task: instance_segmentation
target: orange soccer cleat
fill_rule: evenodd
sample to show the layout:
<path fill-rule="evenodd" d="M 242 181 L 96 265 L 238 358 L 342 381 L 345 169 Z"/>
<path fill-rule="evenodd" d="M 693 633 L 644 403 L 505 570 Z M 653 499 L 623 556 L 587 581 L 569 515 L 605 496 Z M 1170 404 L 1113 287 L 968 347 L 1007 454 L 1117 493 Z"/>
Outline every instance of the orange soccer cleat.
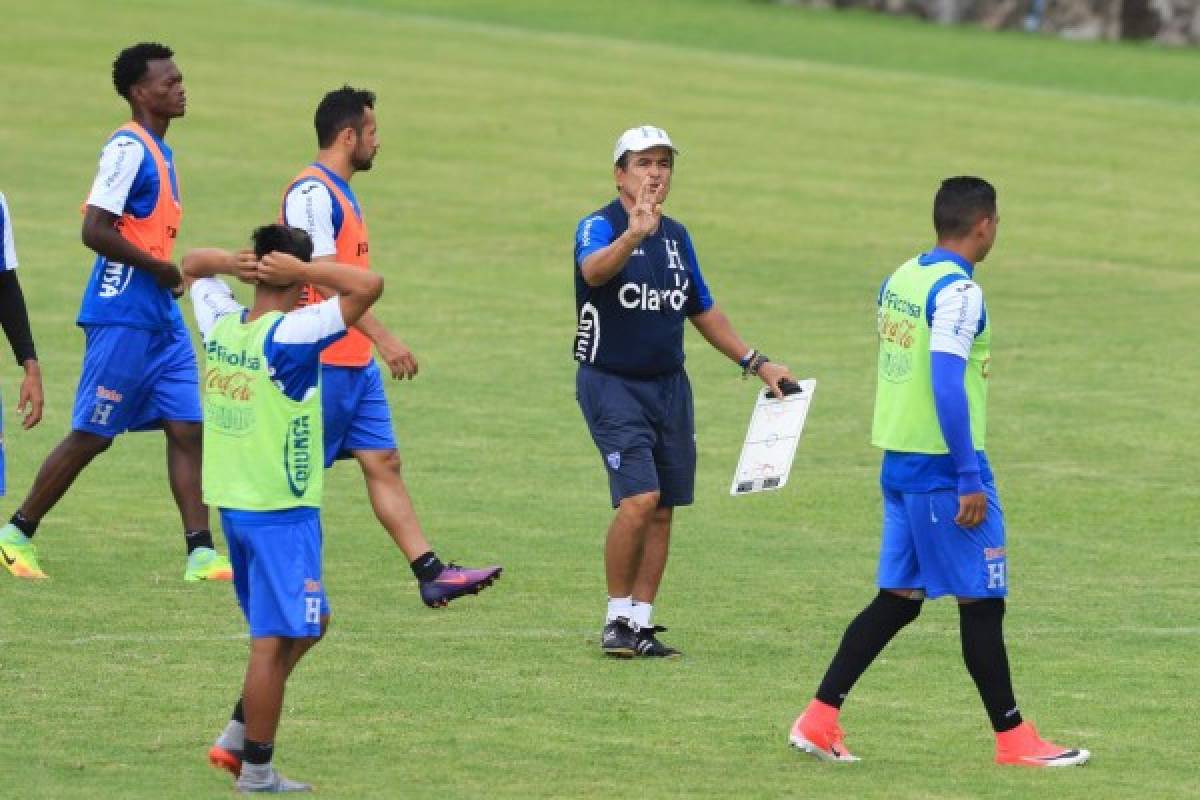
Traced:
<path fill-rule="evenodd" d="M 1090 751 L 1083 749 L 1062 747 L 1042 739 L 1030 722 L 1023 722 L 1014 729 L 996 734 L 996 748 L 995 763 L 1005 765 L 1015 765 L 1035 767 L 1062 767 L 1083 765 L 1090 759 Z"/>
<path fill-rule="evenodd" d="M 837 721 L 839 710 L 814 698 L 793 725 L 789 737 L 789 742 L 791 746 L 810 754 L 819 760 L 838 763 L 852 763 L 861 760 L 849 752 L 844 743 L 844 735 Z"/>

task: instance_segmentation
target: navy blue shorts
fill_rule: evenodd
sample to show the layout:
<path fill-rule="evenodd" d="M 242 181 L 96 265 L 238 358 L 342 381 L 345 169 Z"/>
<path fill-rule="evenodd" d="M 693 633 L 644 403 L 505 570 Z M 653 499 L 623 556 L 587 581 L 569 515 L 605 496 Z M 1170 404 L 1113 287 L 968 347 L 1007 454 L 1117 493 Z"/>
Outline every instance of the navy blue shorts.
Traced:
<path fill-rule="evenodd" d="M 330 607 L 322 582 L 322 533 L 319 509 L 303 507 L 276 511 L 259 512 L 220 508 L 220 516 L 234 573 L 234 586 L 239 604 L 247 620 L 252 638 L 274 637 L 295 638 L 319 637 L 321 633 L 321 617 L 330 615 Z"/>
<path fill-rule="evenodd" d="M 985 489 L 987 500 L 987 512 L 984 522 L 974 528 L 962 528 L 954 523 L 959 504 L 956 490 L 948 490 L 914 493 L 883 489 L 883 527 L 877 581 L 881 589 L 923 589 L 929 599 L 950 595 L 963 598 L 1004 598 L 1007 593 L 1007 571 L 1004 516 L 994 485 L 987 483 Z"/>
<path fill-rule="evenodd" d="M 164 421 L 200 422 L 202 418 L 196 356 L 187 330 L 152 331 L 122 326 L 85 326 L 85 352 L 73 410 L 72 429 L 111 438 L 127 431 L 160 429 Z"/>
<path fill-rule="evenodd" d="M 655 491 L 660 492 L 659 507 L 685 506 L 693 503 L 696 463 L 693 403 L 690 383 L 684 370 L 657 377 L 642 379 L 624 377 L 582 365 L 577 372 L 577 399 L 590 432 L 607 468 L 612 505 L 616 508 L 624 498 Z"/>
<path fill-rule="evenodd" d="M 364 367 L 321 366 L 321 382 L 323 416 L 325 467 L 330 468 L 336 460 L 351 458 L 355 450 L 395 450 L 397 446 L 392 427 L 392 421 L 379 367 L 372 362 Z"/>

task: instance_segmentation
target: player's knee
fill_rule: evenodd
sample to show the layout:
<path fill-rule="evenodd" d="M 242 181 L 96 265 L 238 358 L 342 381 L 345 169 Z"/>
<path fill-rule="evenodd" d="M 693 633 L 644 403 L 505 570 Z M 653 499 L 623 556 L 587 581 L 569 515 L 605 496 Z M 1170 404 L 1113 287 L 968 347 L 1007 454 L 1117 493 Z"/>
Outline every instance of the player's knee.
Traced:
<path fill-rule="evenodd" d="M 1004 598 L 984 598 L 980 599 L 970 598 L 958 598 L 960 616 L 968 618 L 1001 618 L 1005 615 L 1006 605 Z"/>
<path fill-rule="evenodd" d="M 202 425 L 198 423 L 190 423 L 174 422 L 165 424 L 164 429 L 165 434 L 172 444 L 183 447 L 198 449 L 202 447 Z"/>
<path fill-rule="evenodd" d="M 923 590 L 891 589 L 881 589 L 875 601 L 890 619 L 897 629 L 907 625 L 917 619 L 921 612 L 925 595 Z"/>
<path fill-rule="evenodd" d="M 399 475 L 402 470 L 402 460 L 397 450 L 385 451 L 380 463 L 383 470 Z"/>
<path fill-rule="evenodd" d="M 620 502 L 620 508 L 622 512 L 635 516 L 645 523 L 652 520 L 657 510 L 660 497 L 660 491 L 651 491 L 623 498 Z"/>
<path fill-rule="evenodd" d="M 66 441 L 67 446 L 72 455 L 82 456 L 90 459 L 102 453 L 111 447 L 113 439 L 84 431 L 72 431 Z"/>
<path fill-rule="evenodd" d="M 365 451 L 357 457 L 367 477 L 381 477 L 400 476 L 402 468 L 402 462 L 398 451 L 394 449 L 386 451 Z"/>

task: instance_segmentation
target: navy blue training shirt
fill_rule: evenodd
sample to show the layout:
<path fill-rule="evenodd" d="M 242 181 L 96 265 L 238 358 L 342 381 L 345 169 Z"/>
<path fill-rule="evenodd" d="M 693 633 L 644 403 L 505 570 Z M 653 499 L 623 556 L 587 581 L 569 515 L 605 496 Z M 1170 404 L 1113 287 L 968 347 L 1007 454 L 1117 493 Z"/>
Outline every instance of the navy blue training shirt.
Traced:
<path fill-rule="evenodd" d="M 709 310 L 715 303 L 703 279 L 690 237 L 682 224 L 664 215 L 658 230 L 644 239 L 617 274 L 600 287 L 588 287 L 579 267 L 588 256 L 614 242 L 628 227 L 628 215 L 618 198 L 605 207 L 583 218 L 576 229 L 574 262 L 577 326 L 573 352 L 575 360 L 611 372 L 632 377 L 653 377 L 678 370 L 684 364 L 683 327 L 686 318 Z"/>

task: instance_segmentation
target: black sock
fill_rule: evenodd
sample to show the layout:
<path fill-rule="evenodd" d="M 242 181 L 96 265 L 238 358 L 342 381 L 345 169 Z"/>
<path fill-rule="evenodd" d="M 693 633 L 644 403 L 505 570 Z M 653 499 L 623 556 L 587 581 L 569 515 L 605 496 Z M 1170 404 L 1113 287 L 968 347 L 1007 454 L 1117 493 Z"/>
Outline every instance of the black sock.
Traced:
<path fill-rule="evenodd" d="M 1022 720 L 1014 695 L 1003 636 L 1003 619 L 1006 602 L 998 597 L 959 605 L 960 628 L 963 657 L 968 670 L 976 685 L 995 732 L 1011 730 L 1021 724 Z"/>
<path fill-rule="evenodd" d="M 250 764 L 260 765 L 269 763 L 272 759 L 273 753 L 273 742 L 258 742 L 250 739 L 246 739 L 243 755 L 243 761 Z"/>
<path fill-rule="evenodd" d="M 208 528 L 199 530 L 185 530 L 185 538 L 188 556 L 196 549 L 200 547 L 204 547 L 215 550 L 211 532 Z"/>
<path fill-rule="evenodd" d="M 444 565 L 438 558 L 434 551 L 428 551 L 412 561 L 410 565 L 412 570 L 418 581 L 427 582 L 435 580 L 441 573 L 444 569 Z"/>
<path fill-rule="evenodd" d="M 239 697 L 231 716 L 232 720 L 243 724 L 245 723 L 243 702 L 242 698 Z"/>
<path fill-rule="evenodd" d="M 907 599 L 882 589 L 874 599 L 850 624 L 816 694 L 817 699 L 833 707 L 840 708 L 851 688 L 893 637 L 906 625 L 916 619 L 920 612 L 923 601 Z"/>
<path fill-rule="evenodd" d="M 10 518 L 10 523 L 19 529 L 28 538 L 33 538 L 39 523 L 38 521 L 27 519 L 19 510 Z"/>

